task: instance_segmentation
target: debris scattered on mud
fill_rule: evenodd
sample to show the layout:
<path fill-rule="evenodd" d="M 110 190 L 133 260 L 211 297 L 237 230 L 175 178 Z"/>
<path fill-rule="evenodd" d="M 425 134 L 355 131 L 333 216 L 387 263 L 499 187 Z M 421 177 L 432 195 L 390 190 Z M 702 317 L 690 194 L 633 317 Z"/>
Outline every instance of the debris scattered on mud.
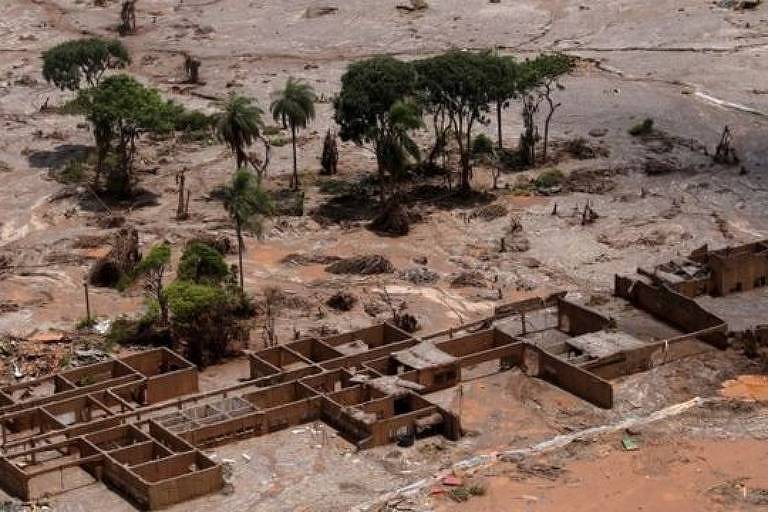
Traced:
<path fill-rule="evenodd" d="M 349 292 L 344 291 L 340 291 L 333 295 L 326 301 L 326 305 L 338 311 L 351 311 L 357 302 L 357 298 Z"/>
<path fill-rule="evenodd" d="M 504 216 L 508 214 L 508 208 L 502 204 L 498 203 L 494 203 L 475 209 L 470 215 L 471 220 L 477 218 L 487 221 L 491 221 Z"/>
<path fill-rule="evenodd" d="M 452 288 L 471 287 L 485 287 L 486 283 L 486 280 L 482 273 L 477 271 L 463 271 L 454 276 L 450 280 L 450 284 Z"/>
<path fill-rule="evenodd" d="M 303 266 L 320 264 L 327 265 L 341 260 L 341 257 L 329 255 L 311 254 L 310 255 L 299 253 L 292 253 L 285 256 L 280 262 L 286 265 Z"/>
<path fill-rule="evenodd" d="M 614 189 L 616 184 L 613 178 L 620 172 L 618 168 L 599 168 L 595 169 L 591 168 L 580 169 L 572 171 L 565 179 L 562 186 L 564 192 L 578 192 L 592 194 L 604 194 Z"/>
<path fill-rule="evenodd" d="M 326 271 L 333 274 L 346 274 L 371 275 L 389 273 L 395 272 L 395 267 L 389 260 L 380 255 L 368 255 L 364 256 L 359 256 L 340 260 L 333 263 L 326 267 Z"/>
<path fill-rule="evenodd" d="M 324 16 L 335 14 L 338 12 L 338 7 L 327 5 L 318 5 L 316 6 L 311 6 L 307 8 L 304 14 L 304 18 L 312 19 Z"/>
<path fill-rule="evenodd" d="M 398 277 L 403 280 L 410 282 L 416 285 L 422 285 L 431 284 L 437 282 L 440 277 L 437 273 L 432 271 L 424 266 L 419 267 L 415 267 L 404 270 L 398 273 Z"/>
<path fill-rule="evenodd" d="M 109 254 L 95 262 L 89 273 L 89 282 L 95 286 L 110 287 L 116 286 L 123 275 L 129 274 L 142 257 L 139 251 L 139 240 L 138 231 L 132 227 L 124 227 L 114 234 L 110 243 L 111 247 Z"/>
<path fill-rule="evenodd" d="M 397 236 L 404 236 L 409 233 L 411 224 L 420 220 L 420 217 L 409 211 L 397 202 L 389 205 L 371 222 L 370 227 L 371 230 L 378 233 Z"/>

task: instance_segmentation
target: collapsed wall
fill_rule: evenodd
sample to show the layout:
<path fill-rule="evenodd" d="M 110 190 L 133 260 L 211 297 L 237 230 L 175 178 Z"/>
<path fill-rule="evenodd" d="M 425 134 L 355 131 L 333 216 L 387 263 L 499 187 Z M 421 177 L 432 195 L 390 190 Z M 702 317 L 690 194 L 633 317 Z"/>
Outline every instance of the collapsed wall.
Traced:
<path fill-rule="evenodd" d="M 664 285 L 655 286 L 638 279 L 616 275 L 614 291 L 615 295 L 628 301 L 633 305 L 666 322 L 684 331 L 688 337 L 698 338 L 722 350 L 728 346 L 727 331 L 727 324 L 720 318 L 706 310 L 692 299 L 672 290 Z"/>

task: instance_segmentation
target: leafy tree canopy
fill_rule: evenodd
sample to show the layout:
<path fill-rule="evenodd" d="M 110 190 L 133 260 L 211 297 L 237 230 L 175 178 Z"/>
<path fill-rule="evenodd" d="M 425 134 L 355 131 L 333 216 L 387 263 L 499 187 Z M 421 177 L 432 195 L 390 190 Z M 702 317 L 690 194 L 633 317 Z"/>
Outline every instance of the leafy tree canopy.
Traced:
<path fill-rule="evenodd" d="M 519 94 L 522 83 L 522 72 L 521 67 L 512 56 L 495 56 L 488 53 L 485 57 L 485 69 L 489 86 L 488 93 L 491 100 L 498 102 L 506 107 L 508 102 Z"/>
<path fill-rule="evenodd" d="M 181 258 L 177 272 L 178 274 L 178 279 L 198 283 L 219 283 L 229 275 L 229 269 L 221 253 L 209 245 L 198 242 L 194 242 L 187 247 Z"/>
<path fill-rule="evenodd" d="M 414 68 L 408 63 L 387 56 L 372 58 L 351 64 L 341 79 L 342 84 L 341 93 L 334 99 L 335 119 L 340 128 L 340 137 L 344 140 L 351 140 L 357 143 L 368 142 L 377 137 L 378 129 L 395 103 L 399 100 L 413 95 L 415 91 L 416 77 Z"/>
<path fill-rule="evenodd" d="M 414 65 L 418 74 L 419 88 L 423 93 L 427 102 L 444 105 L 449 113 L 456 115 L 471 115 L 476 118 L 480 117 L 483 112 L 487 112 L 492 86 L 488 71 L 490 57 L 488 53 L 452 51 L 425 59 L 415 61 Z"/>
<path fill-rule="evenodd" d="M 173 129 L 178 106 L 169 101 L 164 101 L 157 90 L 146 87 L 128 75 L 120 74 L 105 78 L 97 87 L 80 91 L 77 101 L 79 108 L 94 125 L 105 123 L 115 127 L 115 131 L 122 134 L 127 132 L 134 136 L 144 131 L 167 132 Z"/>
<path fill-rule="evenodd" d="M 171 256 L 171 249 L 170 245 L 166 243 L 162 243 L 153 247 L 152 248 L 147 255 L 145 255 L 135 268 L 136 275 L 142 275 L 165 266 L 169 264 Z"/>
<path fill-rule="evenodd" d="M 521 77 L 524 84 L 529 87 L 551 84 L 562 76 L 572 71 L 575 66 L 575 58 L 561 53 L 544 53 L 533 59 L 524 61 Z"/>
<path fill-rule="evenodd" d="M 194 323 L 197 317 L 201 315 L 229 305 L 231 297 L 227 290 L 221 287 L 187 281 L 175 281 L 165 288 L 174 322 L 184 324 Z"/>
<path fill-rule="evenodd" d="M 48 50 L 43 53 L 43 78 L 61 89 L 78 90 L 84 79 L 90 87 L 98 85 L 106 69 L 118 69 L 130 64 L 130 57 L 127 50 L 123 44 L 116 40 L 106 40 L 98 38 L 90 38 L 68 41 L 60 44 Z"/>

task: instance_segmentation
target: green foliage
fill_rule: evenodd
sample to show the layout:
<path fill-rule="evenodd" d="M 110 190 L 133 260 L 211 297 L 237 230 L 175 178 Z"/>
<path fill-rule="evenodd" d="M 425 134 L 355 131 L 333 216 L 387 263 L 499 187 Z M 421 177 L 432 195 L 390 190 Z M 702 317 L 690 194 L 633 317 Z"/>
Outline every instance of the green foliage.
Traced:
<path fill-rule="evenodd" d="M 106 70 L 122 68 L 130 63 L 130 58 L 127 50 L 123 44 L 116 40 L 106 40 L 98 38 L 89 38 L 64 42 L 44 52 L 43 53 L 43 78 L 61 89 L 78 90 L 83 79 L 92 87 L 98 85 L 101 78 Z"/>
<path fill-rule="evenodd" d="M 145 255 L 135 268 L 135 272 L 136 276 L 140 276 L 161 268 L 166 266 L 170 263 L 171 253 L 171 249 L 170 245 L 166 243 L 162 243 L 153 247 L 146 256 Z"/>
<path fill-rule="evenodd" d="M 273 136 L 278 135 L 282 132 L 282 128 L 280 126 L 274 125 L 263 126 L 262 132 L 264 136 Z"/>
<path fill-rule="evenodd" d="M 471 166 L 470 160 L 472 131 L 475 124 L 486 123 L 486 115 L 489 111 L 489 103 L 494 99 L 491 95 L 494 83 L 490 70 L 496 58 L 485 52 L 471 52 L 451 51 L 444 54 L 416 61 L 414 65 L 418 74 L 419 86 L 423 100 L 433 110 L 442 110 L 450 120 L 456 142 L 460 149 L 461 163 L 460 188 L 465 191 L 470 189 Z"/>
<path fill-rule="evenodd" d="M 290 126 L 296 128 L 306 128 L 307 124 L 315 117 L 315 106 L 316 96 L 314 91 L 310 85 L 293 77 L 289 77 L 283 89 L 276 92 L 271 103 L 270 108 L 274 121 L 278 122 L 285 119 Z"/>
<path fill-rule="evenodd" d="M 324 194 L 333 195 L 341 195 L 349 193 L 354 189 L 354 185 L 346 181 L 337 179 L 327 179 L 319 182 L 319 191 Z"/>
<path fill-rule="evenodd" d="M 185 250 L 182 256 L 177 270 L 178 278 L 181 280 L 197 283 L 220 283 L 230 275 L 229 268 L 222 254 L 208 245 L 198 242 L 192 242 Z"/>
<path fill-rule="evenodd" d="M 121 134 L 136 136 L 138 131 L 165 132 L 172 130 L 176 109 L 173 103 L 163 100 L 158 91 L 154 89 L 146 87 L 130 76 L 121 74 L 108 77 L 95 88 L 80 92 L 78 101 L 87 118 L 94 124 L 104 121 L 115 127 L 117 132 Z"/>
<path fill-rule="evenodd" d="M 382 167 L 389 172 L 395 181 L 399 181 L 406 166 L 409 158 L 420 160 L 420 153 L 417 143 L 409 136 L 410 131 L 423 127 L 421 112 L 416 104 L 410 101 L 397 100 L 392 106 L 387 116 L 387 121 L 382 130 L 376 146 L 377 159 Z"/>
<path fill-rule="evenodd" d="M 188 132 L 210 131 L 215 125 L 216 120 L 214 116 L 210 116 L 199 111 L 193 110 L 188 110 L 181 108 L 180 112 L 177 113 L 174 120 L 174 127 L 175 131 Z"/>
<path fill-rule="evenodd" d="M 77 184 L 85 181 L 87 173 L 87 159 L 73 158 L 67 162 L 63 168 L 52 173 L 55 180 L 63 184 Z"/>
<path fill-rule="evenodd" d="M 189 357 L 195 364 L 204 365 L 209 361 L 219 359 L 227 352 L 229 344 L 232 340 L 247 335 L 248 327 L 245 318 L 253 315 L 253 307 L 247 297 L 236 289 L 207 284 L 203 284 L 186 281 L 175 281 L 167 289 L 171 313 L 171 330 L 177 341 L 186 341 Z"/>
<path fill-rule="evenodd" d="M 507 56 L 497 56 L 490 54 L 485 54 L 484 63 L 486 78 L 488 81 L 488 94 L 490 99 L 504 107 L 508 106 L 509 101 L 519 95 L 523 86 L 523 66 L 517 63 L 513 57 Z"/>
<path fill-rule="evenodd" d="M 107 189 L 114 195 L 120 197 L 129 195 L 132 185 L 132 164 L 136 140 L 144 132 L 167 133 L 173 130 L 175 117 L 180 108 L 171 102 L 163 100 L 157 90 L 148 88 L 129 76 L 122 74 L 108 77 L 93 89 L 81 90 L 76 101 L 80 110 L 92 125 L 97 147 L 100 154 L 106 154 L 115 137 L 117 141 L 117 149 L 120 156 L 120 165 L 110 170 L 107 182 Z"/>
<path fill-rule="evenodd" d="M 278 136 L 270 137 L 269 142 L 270 140 L 270 145 L 274 147 L 282 147 L 288 144 L 291 140 L 287 138 L 279 135 Z"/>
<path fill-rule="evenodd" d="M 479 133 L 473 140 L 472 147 L 472 151 L 473 155 L 478 156 L 489 156 L 494 155 L 495 151 L 494 144 L 492 140 L 485 133 Z"/>
<path fill-rule="evenodd" d="M 239 95 L 232 93 L 220 106 L 222 111 L 215 116 L 215 129 L 218 140 L 228 146 L 235 156 L 237 167 L 241 169 L 247 162 L 245 149 L 261 136 L 261 130 L 264 125 L 262 118 L 263 112 L 252 98 Z"/>
<path fill-rule="evenodd" d="M 538 176 L 538 177 L 535 181 L 535 186 L 538 188 L 549 188 L 554 187 L 558 185 L 562 182 L 564 178 L 564 174 L 558 169 L 553 169 L 544 172 Z"/>
<path fill-rule="evenodd" d="M 238 230 L 243 229 L 251 231 L 258 236 L 261 236 L 263 227 L 262 223 L 264 218 L 271 215 L 274 209 L 271 199 L 261 186 L 256 176 L 244 169 L 240 169 L 236 172 L 231 181 L 223 190 L 223 200 L 225 208 L 235 223 Z"/>
<path fill-rule="evenodd" d="M 648 135 L 652 133 L 654 129 L 654 120 L 650 118 L 646 118 L 641 122 L 635 125 L 629 129 L 629 134 L 633 136 L 639 136 Z"/>
<path fill-rule="evenodd" d="M 560 53 L 544 53 L 533 59 L 527 60 L 523 64 L 521 72 L 521 83 L 525 88 L 529 88 L 541 85 L 546 86 L 553 83 L 561 77 L 574 69 L 576 62 L 573 57 Z"/>
<path fill-rule="evenodd" d="M 424 100 L 430 104 L 443 106 L 450 117 L 462 117 L 470 123 L 481 120 L 483 114 L 488 112 L 492 83 L 488 72 L 490 55 L 486 53 L 451 51 L 450 52 L 414 62 Z M 463 127 L 461 135 L 465 135 L 468 127 Z"/>
<path fill-rule="evenodd" d="M 185 281 L 175 281 L 167 287 L 166 292 L 174 323 L 185 325 L 193 324 L 198 317 L 206 313 L 217 310 L 229 304 L 230 297 L 226 289 L 216 286 Z"/>
<path fill-rule="evenodd" d="M 335 121 L 340 127 L 340 137 L 344 140 L 351 140 L 356 143 L 373 142 L 379 135 L 379 127 L 384 124 L 394 104 L 398 101 L 413 95 L 416 89 L 416 76 L 413 66 L 392 57 L 375 57 L 349 65 L 341 80 L 341 93 L 334 99 Z"/>
<path fill-rule="evenodd" d="M 121 316 L 113 321 L 105 337 L 105 341 L 108 346 L 121 345 L 129 345 L 136 335 L 136 322 L 124 316 Z"/>
<path fill-rule="evenodd" d="M 76 330 L 78 330 L 90 328 L 94 326 L 96 322 L 95 319 L 91 318 L 81 318 L 77 323 L 75 327 Z"/>

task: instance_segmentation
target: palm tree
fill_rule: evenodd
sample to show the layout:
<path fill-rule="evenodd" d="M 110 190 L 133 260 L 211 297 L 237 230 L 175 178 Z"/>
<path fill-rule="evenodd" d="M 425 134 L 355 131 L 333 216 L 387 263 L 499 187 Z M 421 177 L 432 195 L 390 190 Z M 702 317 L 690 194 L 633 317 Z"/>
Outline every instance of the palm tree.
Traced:
<path fill-rule="evenodd" d="M 232 93 L 221 105 L 222 111 L 216 115 L 216 135 L 220 142 L 227 144 L 235 156 L 237 168 L 241 169 L 247 164 L 248 160 L 245 148 L 261 137 L 261 130 L 264 124 L 262 119 L 263 111 L 252 98 Z"/>
<path fill-rule="evenodd" d="M 420 157 L 420 152 L 417 143 L 410 137 L 410 132 L 423 127 L 423 123 L 421 113 L 417 105 L 411 101 L 398 100 L 389 110 L 386 127 L 381 131 L 376 144 L 376 154 L 382 168 L 388 172 L 392 181 L 391 199 L 397 202 L 397 185 L 400 180 L 410 157 L 418 161 Z"/>
<path fill-rule="evenodd" d="M 238 242 L 240 288 L 244 291 L 243 253 L 244 249 L 243 236 L 243 231 L 248 230 L 261 239 L 263 232 L 263 224 L 264 218 L 270 216 L 272 212 L 272 202 L 269 196 L 262 188 L 257 178 L 246 170 L 242 168 L 235 173 L 230 183 L 223 188 L 223 198 L 224 206 L 234 223 Z"/>
<path fill-rule="evenodd" d="M 275 93 L 270 108 L 273 118 L 277 122 L 281 120 L 290 126 L 292 138 L 293 158 L 293 174 L 291 180 L 291 189 L 298 189 L 299 185 L 297 166 L 296 134 L 297 128 L 306 128 L 307 124 L 315 117 L 315 110 L 314 103 L 316 99 L 315 93 L 310 85 L 293 77 L 289 77 L 283 89 Z"/>

